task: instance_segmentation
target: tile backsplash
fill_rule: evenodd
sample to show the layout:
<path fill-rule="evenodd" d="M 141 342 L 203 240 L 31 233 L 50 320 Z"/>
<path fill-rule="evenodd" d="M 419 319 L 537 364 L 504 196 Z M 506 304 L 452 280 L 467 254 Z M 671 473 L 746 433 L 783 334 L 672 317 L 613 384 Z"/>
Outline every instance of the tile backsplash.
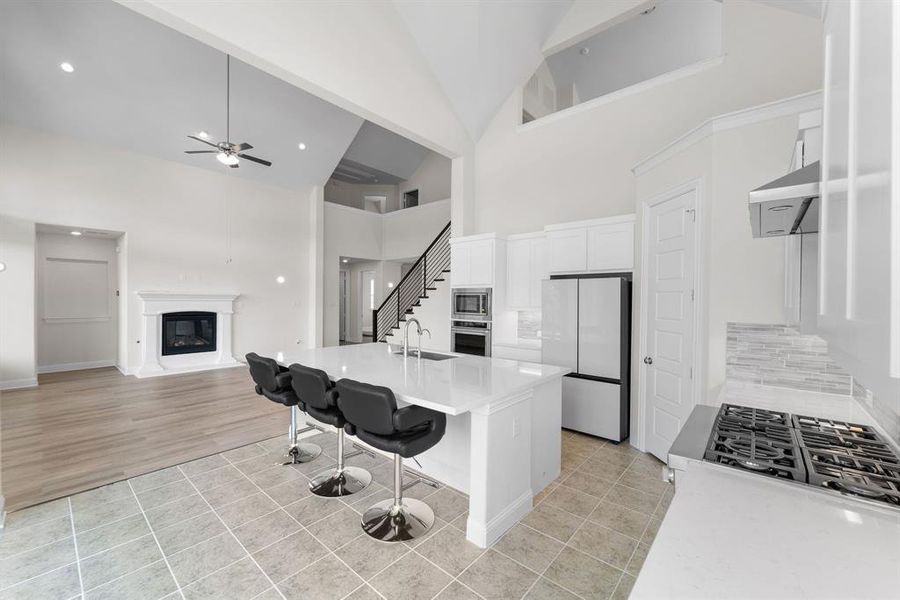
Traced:
<path fill-rule="evenodd" d="M 541 311 L 518 311 L 517 334 L 518 338 L 523 339 L 540 339 L 541 331 L 541 321 L 542 323 Z"/>
<path fill-rule="evenodd" d="M 728 379 L 780 387 L 846 395 L 851 395 L 853 391 L 853 381 L 851 376 L 830 358 L 826 341 L 815 335 L 802 334 L 792 328 L 783 325 L 728 323 L 727 328 L 726 373 Z"/>

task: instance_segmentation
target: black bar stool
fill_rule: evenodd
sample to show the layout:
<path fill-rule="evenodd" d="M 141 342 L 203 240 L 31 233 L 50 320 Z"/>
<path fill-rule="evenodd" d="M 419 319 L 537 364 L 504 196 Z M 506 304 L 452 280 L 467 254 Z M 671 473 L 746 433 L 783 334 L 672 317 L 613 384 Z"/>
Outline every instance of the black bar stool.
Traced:
<path fill-rule="evenodd" d="M 442 439 L 446 426 L 446 414 L 413 405 L 398 409 L 395 396 L 389 388 L 371 385 L 343 378 L 337 384 L 338 404 L 348 423 L 346 430 L 371 446 L 394 454 L 394 498 L 377 503 L 368 509 L 362 517 L 362 527 L 367 534 L 376 539 L 389 542 L 410 540 L 422 536 L 430 529 L 434 521 L 434 511 L 425 503 L 417 499 L 403 497 L 402 458 L 409 458 L 428 450 Z"/>
<path fill-rule="evenodd" d="M 298 434 L 314 429 L 314 427 L 307 427 L 298 431 L 299 417 L 299 412 L 305 408 L 292 389 L 290 373 L 271 358 L 263 357 L 251 352 L 245 356 L 252 377 L 256 385 L 255 390 L 257 394 L 264 396 L 272 401 L 290 407 L 291 413 L 291 420 L 288 438 L 289 447 L 286 460 L 283 465 L 310 462 L 319 456 L 323 450 L 316 444 L 298 442 Z"/>
<path fill-rule="evenodd" d="M 289 368 L 293 390 L 305 405 L 308 414 L 318 421 L 337 427 L 337 465 L 313 477 L 308 485 L 313 494 L 325 497 L 341 497 L 351 495 L 364 489 L 371 483 L 372 477 L 368 471 L 359 467 L 345 465 L 345 459 L 360 454 L 360 449 L 348 454 L 344 453 L 344 426 L 346 421 L 338 406 L 335 385 L 324 371 L 307 367 L 299 364 L 292 364 Z"/>

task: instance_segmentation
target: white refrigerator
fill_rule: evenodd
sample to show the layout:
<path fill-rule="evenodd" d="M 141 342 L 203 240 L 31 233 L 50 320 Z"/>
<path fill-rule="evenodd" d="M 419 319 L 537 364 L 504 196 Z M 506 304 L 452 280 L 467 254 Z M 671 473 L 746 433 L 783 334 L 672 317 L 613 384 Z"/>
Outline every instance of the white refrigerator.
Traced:
<path fill-rule="evenodd" d="M 629 436 L 630 384 L 631 286 L 631 273 L 616 273 L 578 276 L 554 276 L 542 283 L 542 363 L 572 368 L 572 373 L 563 379 L 562 427 L 620 442 Z"/>

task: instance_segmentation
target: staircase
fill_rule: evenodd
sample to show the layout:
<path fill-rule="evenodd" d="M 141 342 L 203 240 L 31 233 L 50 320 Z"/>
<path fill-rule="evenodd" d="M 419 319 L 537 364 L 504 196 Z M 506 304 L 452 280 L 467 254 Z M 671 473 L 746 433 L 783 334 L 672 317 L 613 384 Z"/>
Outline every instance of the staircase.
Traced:
<path fill-rule="evenodd" d="M 398 284 L 379 307 L 373 311 L 373 341 L 383 341 L 401 326 L 401 322 L 406 321 L 408 315 L 412 314 L 415 308 L 421 305 L 421 301 L 428 298 L 428 292 L 435 290 L 434 283 L 445 280 L 450 266 L 450 222 L 441 231 Z"/>

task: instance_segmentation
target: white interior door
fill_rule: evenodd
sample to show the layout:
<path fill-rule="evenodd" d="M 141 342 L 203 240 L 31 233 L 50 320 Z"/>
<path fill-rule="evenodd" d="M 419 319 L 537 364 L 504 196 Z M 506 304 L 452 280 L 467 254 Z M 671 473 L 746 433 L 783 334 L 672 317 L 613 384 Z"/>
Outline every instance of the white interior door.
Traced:
<path fill-rule="evenodd" d="M 644 280 L 646 291 L 645 355 L 643 359 L 643 382 L 645 393 L 644 430 L 647 450 L 665 462 L 671 445 L 695 404 L 692 392 L 694 313 L 693 305 L 694 285 L 696 189 L 671 197 L 646 208 L 645 234 L 647 241 Z"/>
<path fill-rule="evenodd" d="M 375 271 L 366 270 L 361 272 L 360 276 L 361 280 L 360 293 L 361 310 L 360 321 L 362 324 L 362 331 L 363 335 L 372 335 L 372 311 L 376 308 L 375 303 Z"/>
<path fill-rule="evenodd" d="M 339 287 L 340 309 L 339 341 L 346 341 L 347 337 L 347 302 L 348 292 L 347 279 L 348 273 L 344 270 L 340 271 Z"/>

